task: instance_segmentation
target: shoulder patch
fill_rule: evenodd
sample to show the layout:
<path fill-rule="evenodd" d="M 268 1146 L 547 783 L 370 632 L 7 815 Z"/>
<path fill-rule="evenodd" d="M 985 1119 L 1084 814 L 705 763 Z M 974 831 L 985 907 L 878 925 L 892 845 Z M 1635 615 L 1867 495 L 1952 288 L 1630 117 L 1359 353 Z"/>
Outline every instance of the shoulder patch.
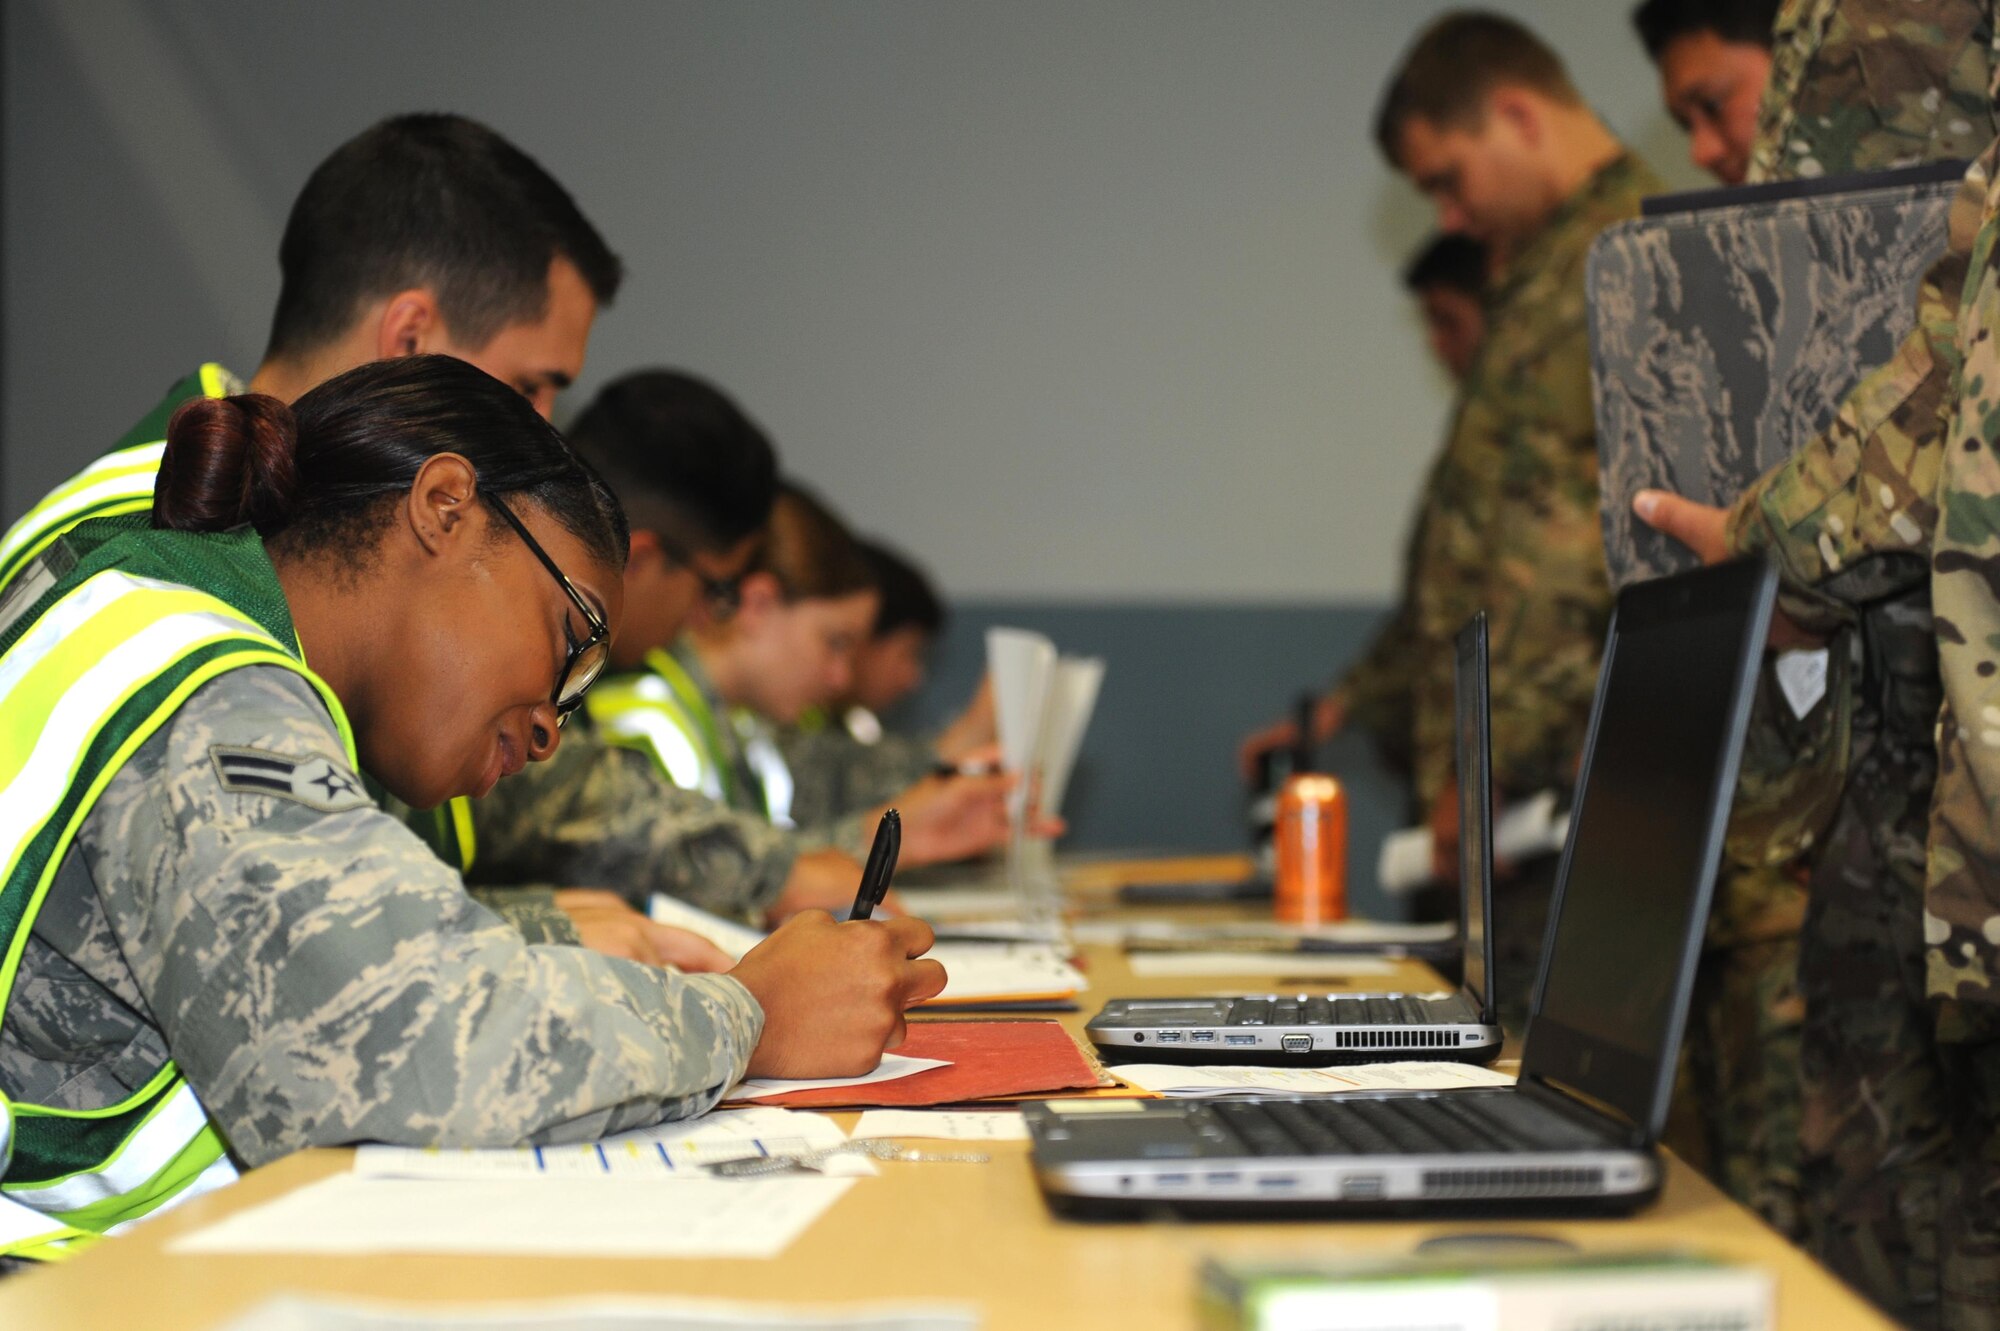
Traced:
<path fill-rule="evenodd" d="M 217 745 L 209 749 L 222 788 L 238 794 L 270 796 L 289 800 L 325 812 L 337 812 L 373 804 L 358 779 L 341 766 L 322 756 L 299 758 L 257 749 Z"/>

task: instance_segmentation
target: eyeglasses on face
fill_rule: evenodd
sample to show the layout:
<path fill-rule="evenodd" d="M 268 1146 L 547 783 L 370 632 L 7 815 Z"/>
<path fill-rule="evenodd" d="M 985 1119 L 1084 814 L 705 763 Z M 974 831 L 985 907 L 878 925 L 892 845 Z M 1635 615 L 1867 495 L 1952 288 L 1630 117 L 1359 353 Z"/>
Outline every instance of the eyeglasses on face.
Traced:
<path fill-rule="evenodd" d="M 719 621 L 726 621 L 740 608 L 742 596 L 742 574 L 726 578 L 714 578 L 699 566 L 689 550 L 662 532 L 654 530 L 653 535 L 661 550 L 668 558 L 692 574 L 699 582 L 703 599 L 712 617 Z"/>
<path fill-rule="evenodd" d="M 559 729 L 583 702 L 584 693 L 608 663 L 610 638 L 608 625 L 507 505 L 495 495 L 485 494 L 484 499 L 514 530 L 536 558 L 554 578 L 583 617 L 590 630 L 586 640 L 578 642 L 567 614 L 562 617 L 567 654 L 551 695 Z"/>

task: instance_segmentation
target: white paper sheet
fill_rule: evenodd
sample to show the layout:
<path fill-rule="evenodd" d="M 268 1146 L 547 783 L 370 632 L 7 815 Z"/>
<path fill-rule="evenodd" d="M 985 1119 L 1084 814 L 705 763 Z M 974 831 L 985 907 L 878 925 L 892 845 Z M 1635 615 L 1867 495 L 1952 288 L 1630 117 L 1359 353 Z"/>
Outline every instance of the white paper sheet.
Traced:
<path fill-rule="evenodd" d="M 882 1061 L 874 1071 L 858 1077 L 817 1079 L 758 1078 L 741 1081 L 726 1094 L 725 1100 L 757 1099 L 799 1091 L 829 1088 L 855 1087 L 896 1080 L 938 1067 L 950 1066 L 949 1060 L 908 1057 L 889 1052 L 882 1055 Z"/>
<path fill-rule="evenodd" d="M 987 631 L 988 669 L 994 684 L 996 724 L 1005 768 L 1024 777 L 1009 797 L 1010 812 L 1018 824 L 1024 811 L 1031 778 L 1036 769 L 1044 715 L 1057 661 L 1055 645 L 1043 635 L 1020 629 L 992 628 Z"/>
<path fill-rule="evenodd" d="M 1560 852 L 1567 836 L 1568 816 L 1557 812 L 1559 800 L 1555 791 L 1544 791 L 1502 809 L 1493 826 L 1493 855 L 1499 861 L 1517 861 Z M 1432 836 L 1428 827 L 1413 827 L 1386 836 L 1379 853 L 1377 871 L 1380 887 L 1394 895 L 1408 892 L 1432 882 Z"/>
<path fill-rule="evenodd" d="M 1319 953 L 1285 953 L 1244 951 L 1132 952 L 1125 960 L 1134 975 L 1144 977 L 1210 977 L 1221 976 L 1327 978 L 1360 977 L 1394 974 L 1395 963 L 1375 957 Z"/>
<path fill-rule="evenodd" d="M 483 1180 L 383 1179 L 341 1173 L 232 1216 L 168 1245 L 174 1253 L 483 1253 L 529 1256 L 663 1258 L 770 1258 L 779 1255 L 854 1184 L 854 1179 L 791 1176 L 750 1180 L 689 1179 L 666 1186 L 645 1186 L 618 1178 L 550 1176 Z"/>
<path fill-rule="evenodd" d="M 221 1331 L 976 1331 L 981 1319 L 976 1308 L 947 1305 L 866 1305 L 840 1308 L 767 1305 L 722 1301 L 620 1297 L 415 1305 L 325 1300 L 285 1294 L 261 1304 L 230 1323 Z"/>
<path fill-rule="evenodd" d="M 914 1138 L 978 1141 L 1025 1140 L 1029 1137 L 1025 1120 L 1020 1112 L 879 1109 L 864 1111 L 851 1134 L 855 1140 Z"/>
<path fill-rule="evenodd" d="M 1415 1061 L 1317 1069 L 1213 1066 L 1187 1067 L 1127 1063 L 1110 1069 L 1115 1076 L 1131 1084 L 1170 1098 L 1207 1098 L 1266 1094 L 1317 1095 L 1359 1091 L 1402 1090 L 1432 1090 L 1511 1085 L 1514 1075 L 1471 1064 Z"/>
<path fill-rule="evenodd" d="M 1040 788 L 1039 808 L 1047 815 L 1058 817 L 1073 769 L 1100 690 L 1105 671 L 1105 662 L 1098 658 L 1061 657 L 1056 664 L 1048 694 L 1038 748 Z"/>
<path fill-rule="evenodd" d="M 896 888 L 912 913 L 926 921 L 954 920 L 969 918 L 1008 918 L 1018 914 L 1020 896 L 1011 884 L 957 886 Z"/>
<path fill-rule="evenodd" d="M 447 1150 L 368 1145 L 355 1152 L 354 1172 L 367 1178 L 490 1179 L 542 1175 L 648 1177 L 668 1180 L 703 1176 L 703 1165 L 754 1156 L 803 1155 L 841 1145 L 847 1139 L 837 1123 L 823 1115 L 768 1106 L 717 1110 L 699 1118 L 622 1133 L 597 1143 L 512 1149 Z M 838 1157 L 841 1176 L 867 1176 L 877 1171 L 862 1157 Z"/>
<path fill-rule="evenodd" d="M 662 894 L 654 894 L 649 901 L 648 914 L 654 922 L 692 932 L 710 941 L 734 959 L 739 960 L 765 938 L 765 933 L 749 926 L 708 913 L 679 900 Z"/>
<path fill-rule="evenodd" d="M 960 1001 L 1081 992 L 1089 987 L 1087 978 L 1069 963 L 1065 950 L 1041 944 L 948 943 L 936 945 L 928 955 L 945 966 L 948 979 L 940 1001 Z"/>
<path fill-rule="evenodd" d="M 1269 921 L 1193 924 L 1164 920 L 1106 920 L 1078 921 L 1069 928 L 1073 942 L 1112 946 L 1152 942 L 1173 944 L 1218 941 L 1227 942 L 1250 941 L 1283 945 L 1310 939 L 1366 946 L 1423 945 L 1450 941 L 1458 932 L 1455 922 L 1415 923 L 1353 919 L 1333 923 L 1304 927 Z"/>

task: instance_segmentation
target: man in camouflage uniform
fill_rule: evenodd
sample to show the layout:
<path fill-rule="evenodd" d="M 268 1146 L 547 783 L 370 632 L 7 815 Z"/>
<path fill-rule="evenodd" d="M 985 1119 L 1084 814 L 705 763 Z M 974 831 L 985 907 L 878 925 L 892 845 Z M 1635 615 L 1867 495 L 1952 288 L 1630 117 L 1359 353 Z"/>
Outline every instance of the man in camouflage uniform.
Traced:
<path fill-rule="evenodd" d="M 1491 622 L 1493 779 L 1503 800 L 1570 785 L 1588 714 L 1610 602 L 1597 509 L 1595 441 L 1583 269 L 1590 244 L 1605 226 L 1631 216 L 1659 184 L 1584 104 L 1555 54 L 1518 24 L 1491 14 L 1455 14 L 1438 21 L 1419 38 L 1385 96 L 1375 127 L 1381 150 L 1435 203 L 1443 227 L 1484 241 L 1500 260 L 1488 306 L 1487 334 L 1468 374 L 1436 479 L 1437 504 L 1418 551 L 1414 627 L 1421 644 L 1444 645 L 1473 614 L 1484 609 Z M 1453 655 L 1441 646 L 1412 658 L 1415 785 L 1431 817 L 1440 859 L 1449 863 L 1456 840 Z M 1536 865 L 1501 886 L 1495 908 L 1496 963 L 1503 1017 L 1519 1022 L 1538 961 L 1553 869 Z"/>
<path fill-rule="evenodd" d="M 1769 548 L 1785 570 L 1790 618 L 1857 660 L 1849 777 L 1815 871 L 1798 972 L 1805 1003 L 1802 1187 L 1809 1241 L 1818 1256 L 1900 1318 L 1919 1325 L 1993 1326 L 2000 1301 L 2000 1216 L 1994 1215 L 2000 1101 L 1994 1100 L 1993 932 L 1985 931 L 1999 901 L 2000 847 L 1993 844 L 1980 717 L 2000 615 L 1980 568 L 1981 507 L 1996 491 L 1981 470 L 1991 439 L 1994 202 L 1990 188 L 1997 143 L 1972 168 L 1952 209 L 1949 247 L 1921 288 L 1917 326 L 1892 362 L 1862 380 L 1825 433 L 1751 488 L 1726 516 L 1650 495 L 1640 506 L 1707 556 Z M 1803 136 L 1826 118 L 1793 118 L 1790 153 L 1827 171 L 1841 145 Z M 1935 51 L 1937 69 L 1962 82 L 1970 59 L 1954 45 Z M 1992 9 L 1963 24 L 1992 66 Z M 1992 134 L 1991 91 L 1980 114 Z M 1857 68 L 1851 51 L 1828 68 Z M 1939 98 L 1964 104 L 1962 88 Z M 1951 7 L 1925 6 L 1934 21 Z"/>

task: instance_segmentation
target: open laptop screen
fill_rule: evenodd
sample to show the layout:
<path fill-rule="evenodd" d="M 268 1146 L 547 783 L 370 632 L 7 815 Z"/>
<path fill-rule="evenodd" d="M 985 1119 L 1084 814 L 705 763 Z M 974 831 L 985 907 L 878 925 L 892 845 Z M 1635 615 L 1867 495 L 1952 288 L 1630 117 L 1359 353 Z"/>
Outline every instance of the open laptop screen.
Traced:
<path fill-rule="evenodd" d="M 1744 562 L 1639 584 L 1621 594 L 1607 646 L 1583 769 L 1524 1057 L 1523 1074 L 1561 1081 L 1619 1110 L 1651 1134 L 1660 1128 L 1673 1068 L 1735 776 L 1752 681 L 1767 630 L 1773 580 L 1763 563 Z"/>
<path fill-rule="evenodd" d="M 1457 634 L 1455 663 L 1458 789 L 1460 836 L 1461 933 L 1463 948 L 1463 987 L 1478 1006 L 1482 1020 L 1495 1020 L 1489 986 L 1486 908 L 1491 892 L 1490 826 L 1491 822 L 1488 674 L 1486 617 L 1482 611 Z"/>

